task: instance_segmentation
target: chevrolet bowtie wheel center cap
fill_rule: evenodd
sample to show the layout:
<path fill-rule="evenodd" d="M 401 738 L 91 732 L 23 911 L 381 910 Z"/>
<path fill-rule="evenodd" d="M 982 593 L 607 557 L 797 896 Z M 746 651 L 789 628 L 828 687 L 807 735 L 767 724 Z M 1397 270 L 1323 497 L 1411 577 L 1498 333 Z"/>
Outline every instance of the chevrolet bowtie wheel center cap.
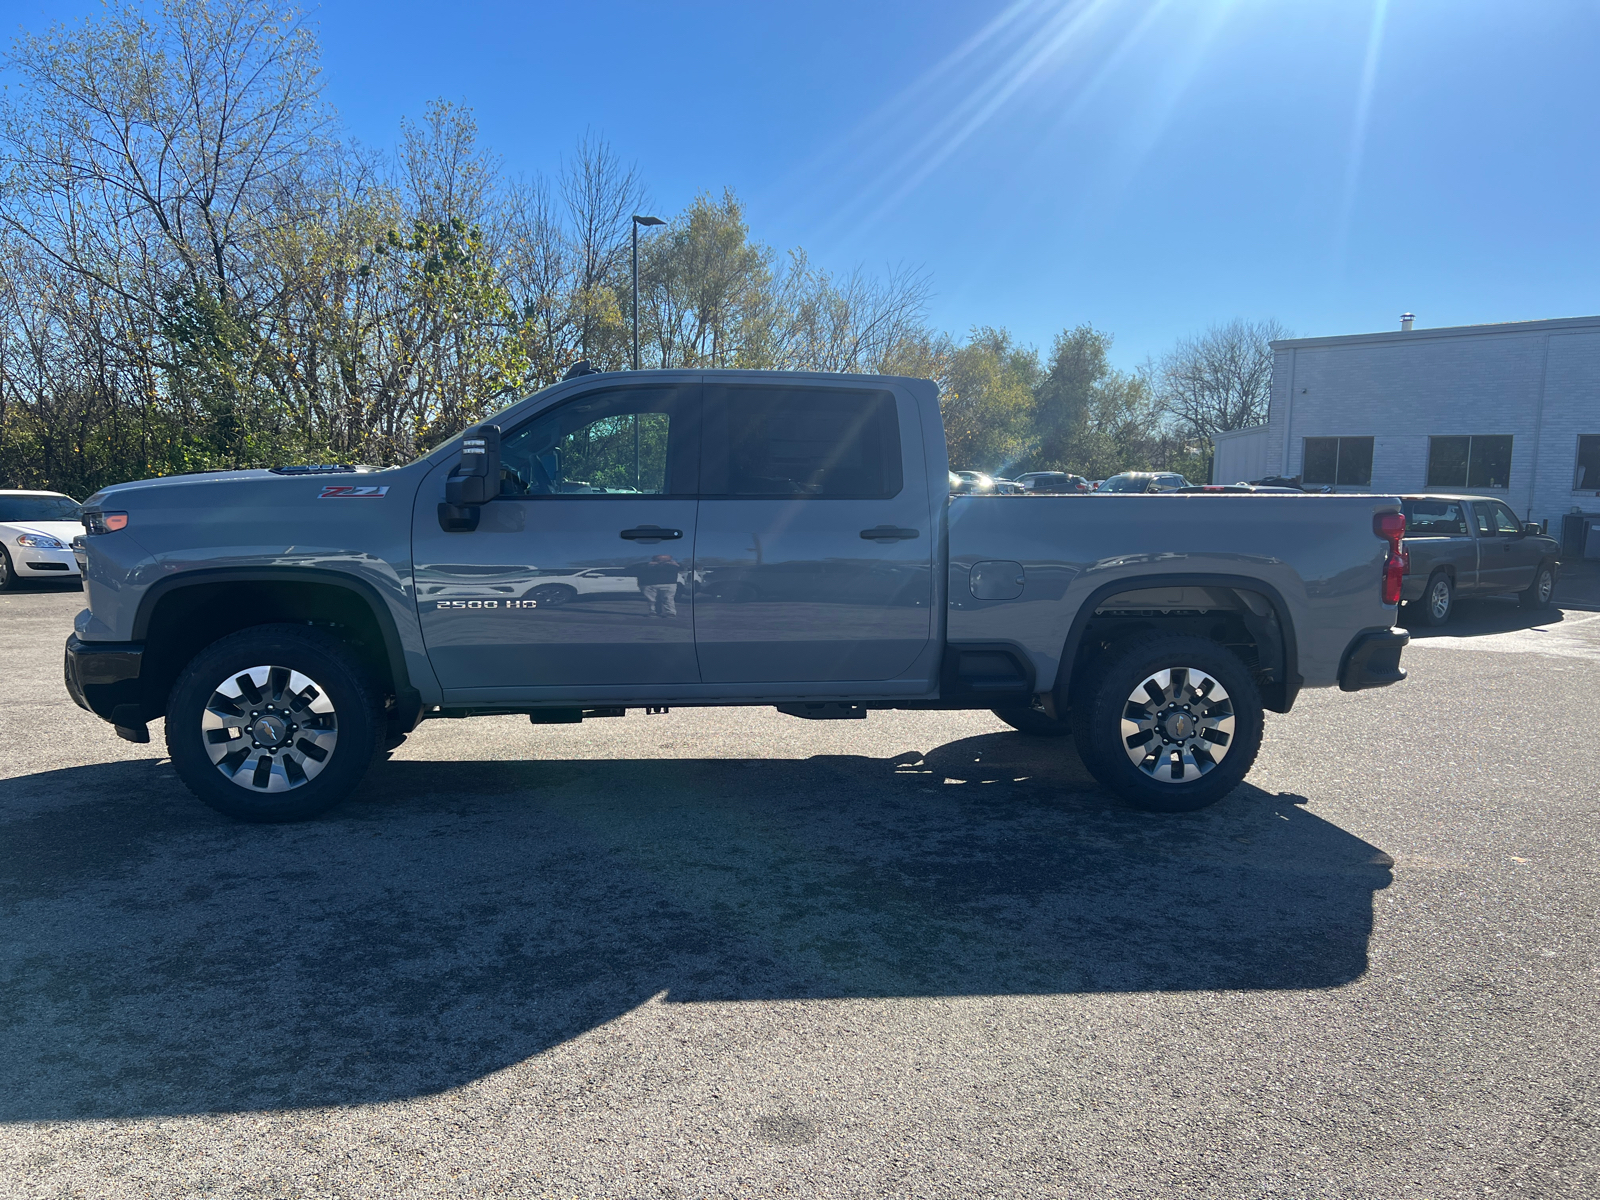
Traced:
<path fill-rule="evenodd" d="M 250 730 L 255 741 L 266 747 L 276 747 L 284 741 L 290 730 L 289 724 L 280 717 L 269 715 L 263 715 L 258 718 Z"/>

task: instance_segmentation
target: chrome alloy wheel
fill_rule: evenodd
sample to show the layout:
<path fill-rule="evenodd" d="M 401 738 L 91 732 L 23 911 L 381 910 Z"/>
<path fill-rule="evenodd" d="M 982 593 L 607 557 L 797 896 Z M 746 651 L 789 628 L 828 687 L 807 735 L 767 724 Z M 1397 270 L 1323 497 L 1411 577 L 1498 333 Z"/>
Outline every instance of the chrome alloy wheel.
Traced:
<path fill-rule="evenodd" d="M 1165 783 L 1184 783 L 1199 779 L 1215 769 L 1226 755 L 1234 732 L 1234 709 L 1225 689 L 1214 677 L 1195 667 L 1175 667 L 1155 672 L 1138 685 L 1128 697 L 1120 724 L 1123 744 L 1130 761 L 1149 778 Z"/>
<path fill-rule="evenodd" d="M 1549 603 L 1553 590 L 1554 582 L 1552 573 L 1547 566 L 1540 569 L 1536 584 L 1538 602 L 1541 606 Z"/>
<path fill-rule="evenodd" d="M 337 741 L 336 711 L 323 689 L 302 673 L 283 666 L 255 666 L 219 683 L 208 701 L 200 724 L 207 754 L 218 769 L 236 785 L 256 791 L 281 792 L 305 785 L 328 765 Z"/>
<path fill-rule="evenodd" d="M 1429 609 L 1434 621 L 1443 622 L 1448 615 L 1451 605 L 1451 588 L 1449 582 L 1442 574 L 1435 582 L 1429 593 Z"/>

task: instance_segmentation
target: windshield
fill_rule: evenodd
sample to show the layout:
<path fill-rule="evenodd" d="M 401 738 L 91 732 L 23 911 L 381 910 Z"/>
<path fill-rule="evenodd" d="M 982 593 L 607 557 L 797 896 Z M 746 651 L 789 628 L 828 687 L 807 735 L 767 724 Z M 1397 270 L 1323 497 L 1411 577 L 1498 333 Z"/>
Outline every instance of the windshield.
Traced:
<path fill-rule="evenodd" d="M 1129 475 L 1121 475 L 1106 480 L 1101 486 L 1099 490 L 1110 492 L 1144 492 L 1152 481 L 1148 479 Z"/>
<path fill-rule="evenodd" d="M 35 522 L 46 521 L 77 522 L 80 518 L 81 507 L 76 501 L 64 496 L 38 495 L 0 495 L 0 521 L 11 522 Z"/>

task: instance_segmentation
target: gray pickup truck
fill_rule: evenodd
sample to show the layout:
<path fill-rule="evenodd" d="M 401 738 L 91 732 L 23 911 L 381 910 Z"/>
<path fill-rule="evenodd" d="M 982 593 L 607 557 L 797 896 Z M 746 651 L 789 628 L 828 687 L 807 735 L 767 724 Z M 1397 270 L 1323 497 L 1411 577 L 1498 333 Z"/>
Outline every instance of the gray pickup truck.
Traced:
<path fill-rule="evenodd" d="M 1521 521 L 1508 505 L 1496 499 L 1464 495 L 1428 494 L 1402 497 L 1402 512 L 1406 519 L 1406 534 L 1403 543 L 1409 570 L 1402 587 L 1402 597 L 1413 620 L 1428 626 L 1441 626 L 1450 619 L 1457 597 L 1517 593 L 1524 608 L 1548 607 L 1560 576 L 1560 543 L 1544 532 L 1539 524 Z"/>
<path fill-rule="evenodd" d="M 952 496 L 936 385 L 911 378 L 725 371 L 582 374 L 529 396 L 409 465 L 383 470 L 295 467 L 174 477 L 108 487 L 85 502 L 82 554 L 89 602 L 65 648 L 70 695 L 135 742 L 162 716 L 174 770 L 205 803 L 238 818 L 263 821 L 308 818 L 351 792 L 374 760 L 426 719 L 517 713 L 540 725 L 687 706 L 768 705 L 802 719 L 859 719 L 872 709 L 990 709 L 1025 734 L 1073 736 L 1084 763 L 1107 788 L 1139 807 L 1180 812 L 1213 803 L 1242 781 L 1258 752 L 1265 708 L 1286 713 L 1302 687 L 1370 688 L 1400 681 L 1405 632 L 1394 628 L 1404 567 L 1399 502 L 1394 497 L 1243 495 Z"/>

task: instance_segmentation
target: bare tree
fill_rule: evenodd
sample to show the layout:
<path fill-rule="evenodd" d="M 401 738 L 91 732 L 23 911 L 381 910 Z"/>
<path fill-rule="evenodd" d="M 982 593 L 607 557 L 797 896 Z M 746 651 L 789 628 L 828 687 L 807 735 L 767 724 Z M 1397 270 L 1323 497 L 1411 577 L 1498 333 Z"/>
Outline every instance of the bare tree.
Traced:
<path fill-rule="evenodd" d="M 616 290 L 622 285 L 630 247 L 630 221 L 646 204 L 646 194 L 635 167 L 624 164 L 603 138 L 587 133 L 579 140 L 573 158 L 564 165 L 560 188 L 568 213 L 570 236 L 575 257 L 580 347 L 585 357 L 603 357 L 602 335 L 617 332 L 622 319 Z"/>
<path fill-rule="evenodd" d="M 546 180 L 540 175 L 530 180 L 518 180 L 508 187 L 505 199 L 505 279 L 520 318 L 530 364 L 530 381 L 541 386 L 556 381 L 581 354 L 581 330 L 574 302 L 579 271 L 577 258 Z"/>
<path fill-rule="evenodd" d="M 775 368 L 870 373 L 879 372 L 903 344 L 922 335 L 931 282 L 923 271 L 897 266 L 882 277 L 869 276 L 860 266 L 841 280 L 811 267 L 804 251 L 794 250 L 778 287 L 772 325 L 772 364 Z"/>
<path fill-rule="evenodd" d="M 1162 359 L 1157 369 L 1157 391 L 1163 408 L 1208 446 L 1215 434 L 1266 423 L 1270 392 L 1273 354 L 1270 342 L 1291 336 L 1284 326 L 1272 319 L 1254 322 L 1237 319 L 1225 325 L 1214 326 L 1201 336 L 1185 339 Z"/>
<path fill-rule="evenodd" d="M 158 27 L 131 13 L 40 36 L 22 35 L 5 61 L 26 85 L 0 108 L 0 153 L 9 186 L 0 221 L 55 262 L 140 304 L 156 300 L 147 284 L 149 268 L 167 260 L 192 287 L 212 289 L 225 304 L 241 298 L 262 237 L 294 213 L 282 200 L 294 191 L 306 160 L 331 122 L 322 102 L 315 43 L 294 12 L 283 14 L 255 0 L 166 0 Z"/>

